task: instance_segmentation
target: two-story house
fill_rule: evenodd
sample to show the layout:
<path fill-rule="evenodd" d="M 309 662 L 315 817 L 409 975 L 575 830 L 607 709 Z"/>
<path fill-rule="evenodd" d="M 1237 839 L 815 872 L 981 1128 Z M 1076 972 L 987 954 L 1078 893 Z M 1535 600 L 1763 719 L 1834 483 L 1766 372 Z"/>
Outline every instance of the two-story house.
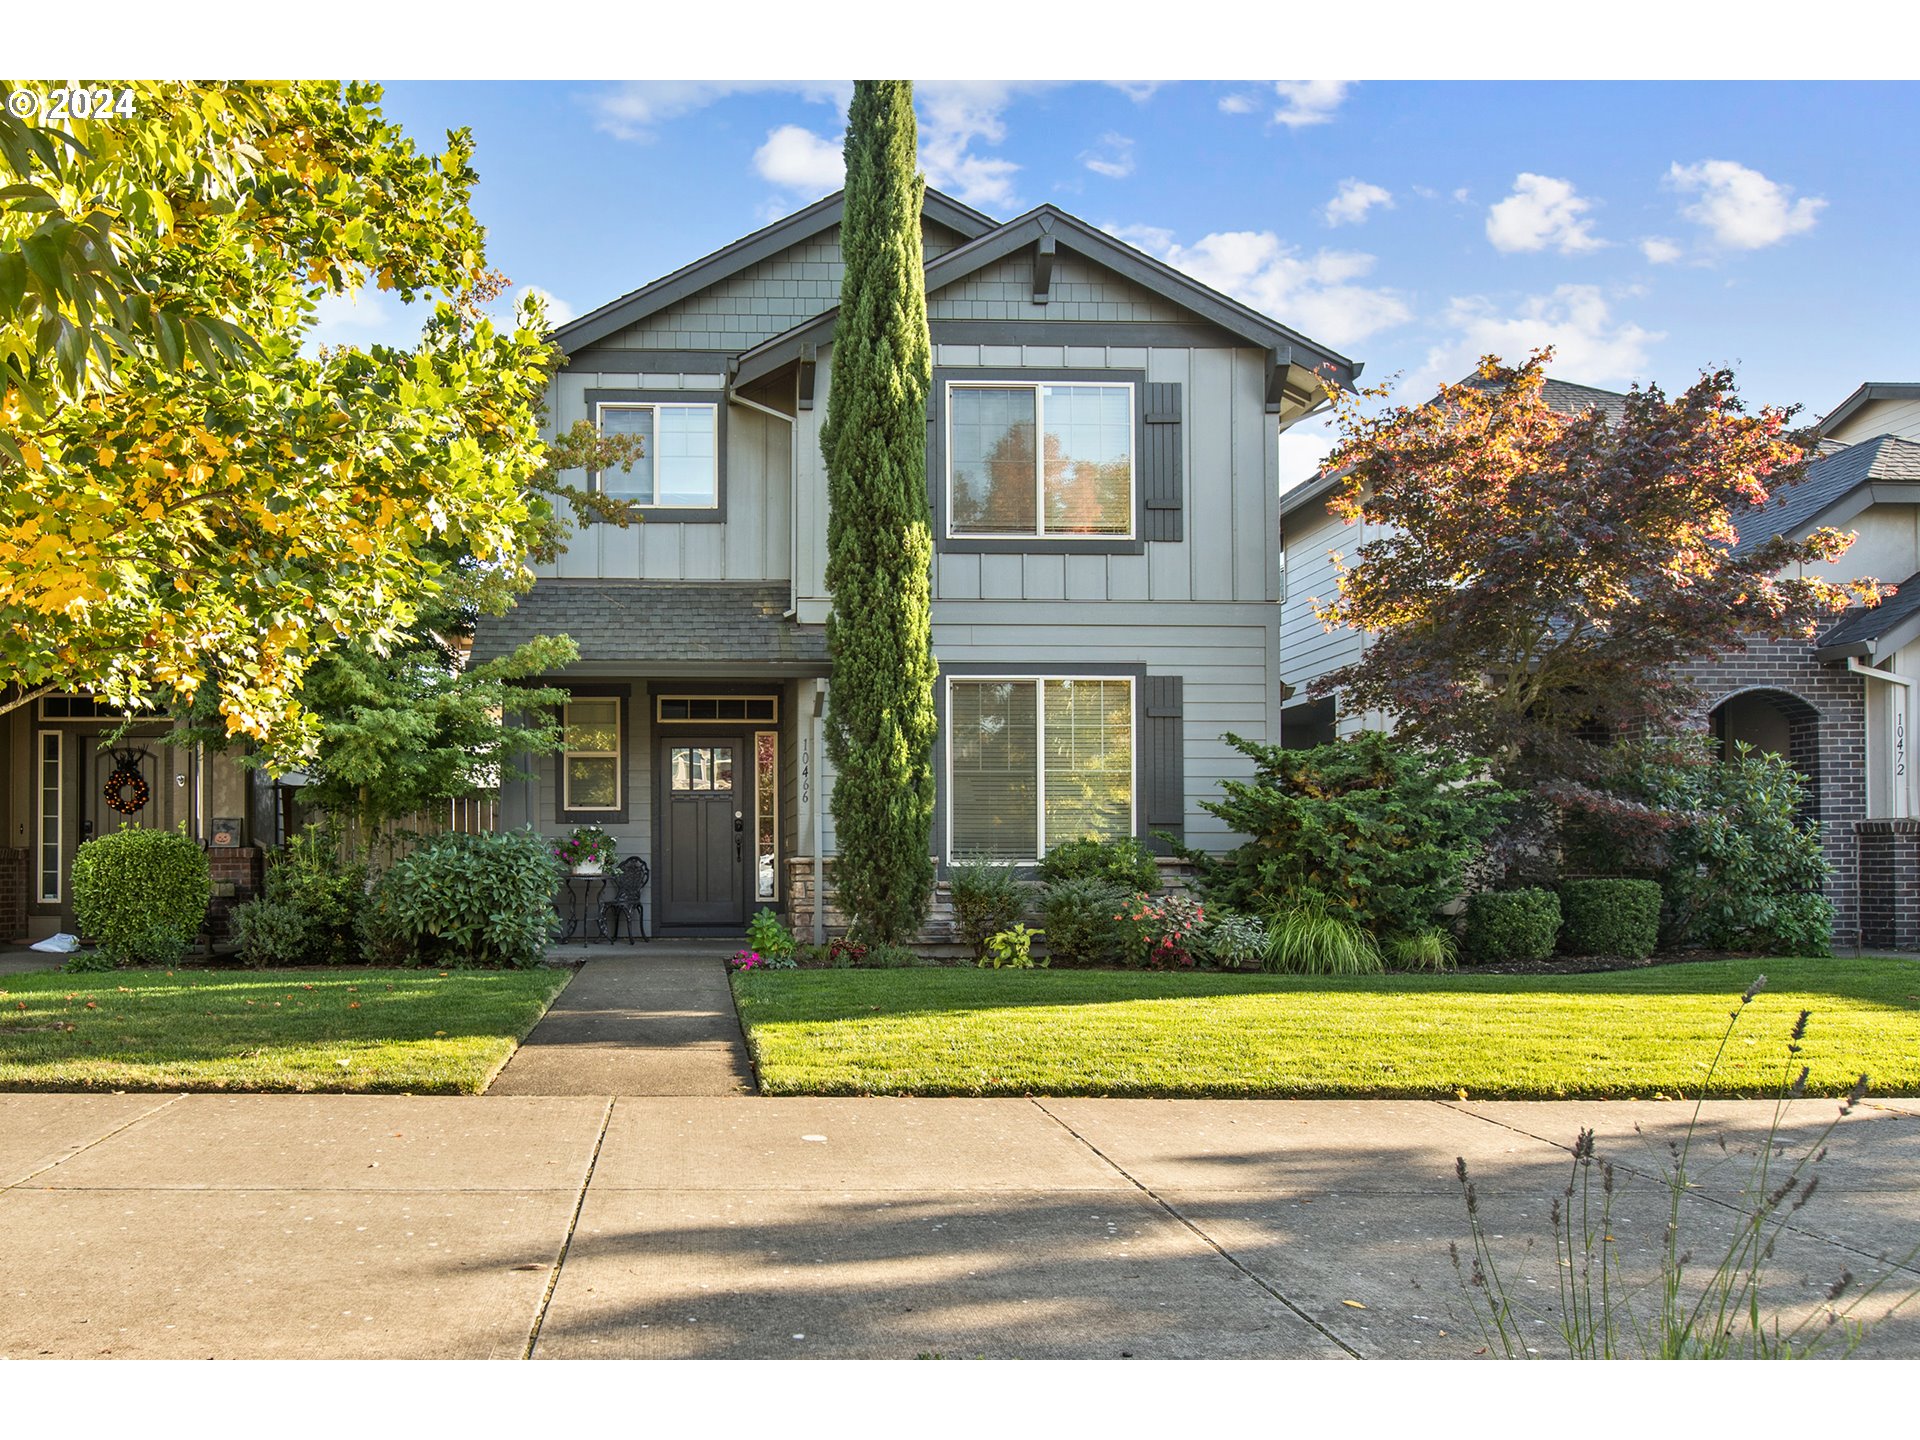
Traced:
<path fill-rule="evenodd" d="M 939 665 L 934 854 L 1033 861 L 1064 837 L 1175 834 L 1197 848 L 1222 849 L 1234 840 L 1201 806 L 1223 778 L 1251 772 L 1222 736 L 1275 737 L 1281 700 L 1278 435 L 1317 403 L 1321 376 L 1346 386 L 1359 365 L 1049 205 L 1002 224 L 930 189 L 922 227 L 934 366 L 927 445 L 934 532 L 932 642 Z M 480 626 L 474 654 L 491 657 L 538 633 L 570 634 L 581 656 L 564 674 L 566 750 L 502 791 L 500 824 L 557 832 L 596 822 L 653 867 L 650 925 L 662 933 L 734 932 L 762 904 L 811 920 L 816 872 L 836 848 L 821 723 L 827 685 L 827 485 L 819 438 L 830 388 L 841 271 L 836 194 L 559 327 L 566 362 L 548 399 L 552 422 L 643 434 L 648 458 L 630 470 L 579 478 L 628 501 L 637 524 L 586 524 L 510 614 Z"/>
<path fill-rule="evenodd" d="M 1920 947 L 1920 798 L 1908 753 L 1920 659 L 1920 385 L 1869 383 L 1813 427 L 1819 447 L 1801 484 L 1778 491 L 1766 506 L 1737 518 L 1738 548 L 1749 549 L 1778 534 L 1798 538 L 1826 525 L 1854 533 L 1856 541 L 1838 561 L 1818 568 L 1834 579 L 1871 577 L 1900 586 L 1896 595 L 1877 607 L 1852 610 L 1810 642 L 1754 639 L 1745 650 L 1698 663 L 1688 670 L 1704 699 L 1699 722 L 1726 747 L 1739 740 L 1788 757 L 1809 782 L 1808 813 L 1822 823 L 1840 942 Z M 1345 525 L 1325 509 L 1334 478 L 1322 474 L 1290 489 L 1282 501 L 1286 571 L 1283 636 L 1288 704 L 1282 713 L 1283 743 L 1307 745 L 1390 723 L 1383 715 L 1338 713 L 1333 700 L 1313 700 L 1307 692 L 1312 680 L 1361 656 L 1366 637 L 1349 629 L 1326 630 L 1312 615 L 1312 598 L 1330 599 L 1337 587 L 1335 555 L 1350 554 L 1371 537 L 1364 524 Z M 1556 408 L 1620 410 L 1621 394 L 1549 379 L 1545 396 Z"/>

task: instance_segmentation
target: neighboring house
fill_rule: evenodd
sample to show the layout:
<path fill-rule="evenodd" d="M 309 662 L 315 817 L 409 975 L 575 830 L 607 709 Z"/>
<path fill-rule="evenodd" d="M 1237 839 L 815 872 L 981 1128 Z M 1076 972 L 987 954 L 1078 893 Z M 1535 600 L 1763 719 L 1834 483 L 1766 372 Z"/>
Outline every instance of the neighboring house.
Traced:
<path fill-rule="evenodd" d="M 1818 568 L 1832 579 L 1870 577 L 1900 585 L 1898 593 L 1878 607 L 1852 610 L 1812 642 L 1756 640 L 1746 650 L 1688 667 L 1704 698 L 1701 722 L 1725 746 L 1739 740 L 1787 756 L 1810 781 L 1808 811 L 1822 822 L 1826 851 L 1836 873 L 1830 888 L 1840 941 L 1920 948 L 1920 801 L 1909 757 L 1914 681 L 1920 677 L 1920 384 L 1865 384 L 1814 428 L 1820 448 L 1803 481 L 1738 520 L 1739 548 L 1750 549 L 1777 534 L 1798 538 L 1826 525 L 1858 537 L 1840 561 Z M 1328 633 L 1311 617 L 1310 595 L 1328 600 L 1336 590 L 1332 554 L 1351 553 L 1370 536 L 1329 516 L 1324 502 L 1333 482 L 1322 475 L 1290 491 L 1282 503 L 1287 578 L 1283 674 L 1291 697 L 1282 713 L 1284 744 L 1307 744 L 1383 724 L 1380 715 L 1342 715 L 1305 695 L 1311 680 L 1361 655 L 1365 637 L 1346 628 Z M 1557 408 L 1618 408 L 1623 396 L 1549 380 L 1546 395 Z"/>
<path fill-rule="evenodd" d="M 162 716 L 137 724 L 125 737 L 103 749 L 105 738 L 120 727 L 124 716 L 101 707 L 89 697 L 61 694 L 37 698 L 1 717 L 0 721 L 0 943 L 76 931 L 70 869 L 80 842 L 124 825 L 170 829 L 181 827 L 209 848 L 219 911 L 254 893 L 259 881 L 261 848 L 276 840 L 275 790 L 265 777 L 243 770 L 235 759 L 162 743 L 171 724 Z"/>
<path fill-rule="evenodd" d="M 1281 698 L 1277 435 L 1317 403 L 1320 375 L 1347 386 L 1360 366 L 1049 205 L 1002 224 L 930 189 L 922 226 L 935 369 L 927 436 L 934 524 L 933 647 L 940 666 L 933 848 L 942 870 L 959 855 L 1031 862 L 1066 836 L 1176 834 L 1198 848 L 1221 850 L 1234 840 L 1201 806 L 1223 778 L 1252 772 L 1222 736 L 1275 737 Z M 663 933 L 735 932 L 761 904 L 811 923 L 814 862 L 835 852 L 821 718 L 827 684 L 826 479 L 821 450 L 841 275 L 837 194 L 563 326 L 555 334 L 568 359 L 548 398 L 555 426 L 586 420 L 648 437 L 648 461 L 592 482 L 631 503 L 638 524 L 587 524 L 509 615 L 481 624 L 473 653 L 484 660 L 542 632 L 571 634 L 582 654 L 556 681 L 570 690 L 564 755 L 532 763 L 538 778 L 503 788 L 500 823 L 554 833 L 597 822 L 654 869 L 648 923 Z"/>

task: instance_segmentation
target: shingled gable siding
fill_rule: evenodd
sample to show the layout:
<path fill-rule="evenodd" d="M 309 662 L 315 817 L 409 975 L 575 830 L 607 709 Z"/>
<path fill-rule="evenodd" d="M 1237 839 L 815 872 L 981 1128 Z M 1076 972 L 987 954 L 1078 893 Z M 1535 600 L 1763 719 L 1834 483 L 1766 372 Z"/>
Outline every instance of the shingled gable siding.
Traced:
<path fill-rule="evenodd" d="M 1075 321 L 1193 323 L 1193 315 L 1174 302 L 1064 250 L 1055 258 L 1047 303 L 1039 306 L 1033 302 L 1033 261 L 1030 253 L 1018 252 L 938 290 L 928 297 L 929 320 L 1071 320 Z"/>
<path fill-rule="evenodd" d="M 843 267 L 836 226 L 708 288 L 621 331 L 603 343 L 607 348 L 743 351 L 839 304 Z M 923 248 L 929 261 L 962 243 L 960 236 L 930 221 L 923 226 Z"/>

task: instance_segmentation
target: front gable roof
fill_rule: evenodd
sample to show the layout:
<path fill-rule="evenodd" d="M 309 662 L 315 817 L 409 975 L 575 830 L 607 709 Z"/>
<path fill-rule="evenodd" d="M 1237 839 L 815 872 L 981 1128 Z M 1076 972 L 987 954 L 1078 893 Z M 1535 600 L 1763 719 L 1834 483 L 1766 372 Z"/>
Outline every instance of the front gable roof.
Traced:
<path fill-rule="evenodd" d="M 1043 237 L 1171 302 L 1249 347 L 1267 350 L 1290 388 L 1317 401 L 1316 378 L 1349 388 L 1361 372 L 1362 365 L 1217 291 L 1048 203 L 926 263 L 926 286 L 929 296 L 1041 241 Z M 837 306 L 741 354 L 737 378 L 743 383 L 779 369 L 800 357 L 806 348 L 829 342 L 837 319 Z"/>
<path fill-rule="evenodd" d="M 1876 503 L 1920 504 L 1920 443 L 1885 435 L 1814 456 L 1807 465 L 1803 480 L 1780 491 L 1764 505 L 1735 518 L 1738 537 L 1735 554 L 1745 554 L 1778 535 L 1797 539 L 1817 528 L 1842 525 Z"/>
<path fill-rule="evenodd" d="M 792 247 L 838 226 L 845 208 L 841 190 L 553 330 L 553 339 L 568 356 Z M 923 202 L 923 216 L 972 240 L 993 230 L 993 219 L 929 187 Z"/>
<path fill-rule="evenodd" d="M 1817 436 L 1826 437 L 1871 403 L 1882 400 L 1908 400 L 1920 398 L 1920 383 L 1867 382 L 1860 386 L 1836 408 L 1817 423 L 1813 430 Z"/>

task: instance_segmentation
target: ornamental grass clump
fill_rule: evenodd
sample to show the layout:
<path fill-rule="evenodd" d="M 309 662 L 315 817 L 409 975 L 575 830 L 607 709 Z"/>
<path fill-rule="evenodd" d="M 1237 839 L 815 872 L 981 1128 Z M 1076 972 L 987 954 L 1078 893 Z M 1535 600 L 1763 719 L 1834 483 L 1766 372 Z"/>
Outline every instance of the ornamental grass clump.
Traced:
<path fill-rule="evenodd" d="M 1342 914 L 1322 897 L 1308 895 L 1275 914 L 1269 922 L 1270 944 L 1261 968 L 1269 972 L 1341 976 L 1382 973 L 1385 964 L 1376 938 L 1360 924 Z"/>
<path fill-rule="evenodd" d="M 1471 1233 L 1470 1254 L 1464 1261 L 1456 1243 L 1449 1252 L 1490 1353 L 1521 1359 L 1540 1353 L 1526 1342 L 1551 1326 L 1567 1358 L 1722 1359 L 1802 1359 L 1836 1344 L 1849 1354 L 1865 1339 L 1866 1327 L 1852 1313 L 1920 1255 L 1918 1244 L 1863 1286 L 1843 1267 L 1814 1311 L 1792 1322 L 1762 1295 L 1777 1241 L 1818 1189 L 1829 1138 L 1866 1095 L 1867 1075 L 1861 1075 L 1835 1115 L 1790 1165 L 1782 1129 L 1791 1105 L 1805 1097 L 1809 1068 L 1800 1059 L 1811 1013 L 1803 1008 L 1790 1030 L 1767 1135 L 1758 1145 L 1737 1206 L 1732 1236 L 1702 1281 L 1687 1283 L 1694 1247 L 1685 1237 L 1698 1177 L 1692 1154 L 1700 1131 L 1701 1103 L 1697 1099 L 1683 1137 L 1667 1142 L 1663 1183 L 1669 1199 L 1654 1283 L 1636 1286 L 1627 1281 L 1620 1240 L 1630 1232 L 1614 1216 L 1621 1180 L 1614 1162 L 1597 1154 L 1594 1131 L 1582 1127 L 1573 1144 L 1568 1181 L 1549 1207 L 1557 1283 L 1556 1304 L 1531 1299 L 1537 1288 L 1513 1284 L 1500 1274 L 1480 1211 L 1480 1196 L 1463 1157 L 1455 1160 Z M 1704 1094 L 1750 1004 L 1767 984 L 1763 974 L 1738 998 L 1699 1088 Z M 1920 1289 L 1911 1289 L 1892 1308 L 1911 1303 Z"/>

